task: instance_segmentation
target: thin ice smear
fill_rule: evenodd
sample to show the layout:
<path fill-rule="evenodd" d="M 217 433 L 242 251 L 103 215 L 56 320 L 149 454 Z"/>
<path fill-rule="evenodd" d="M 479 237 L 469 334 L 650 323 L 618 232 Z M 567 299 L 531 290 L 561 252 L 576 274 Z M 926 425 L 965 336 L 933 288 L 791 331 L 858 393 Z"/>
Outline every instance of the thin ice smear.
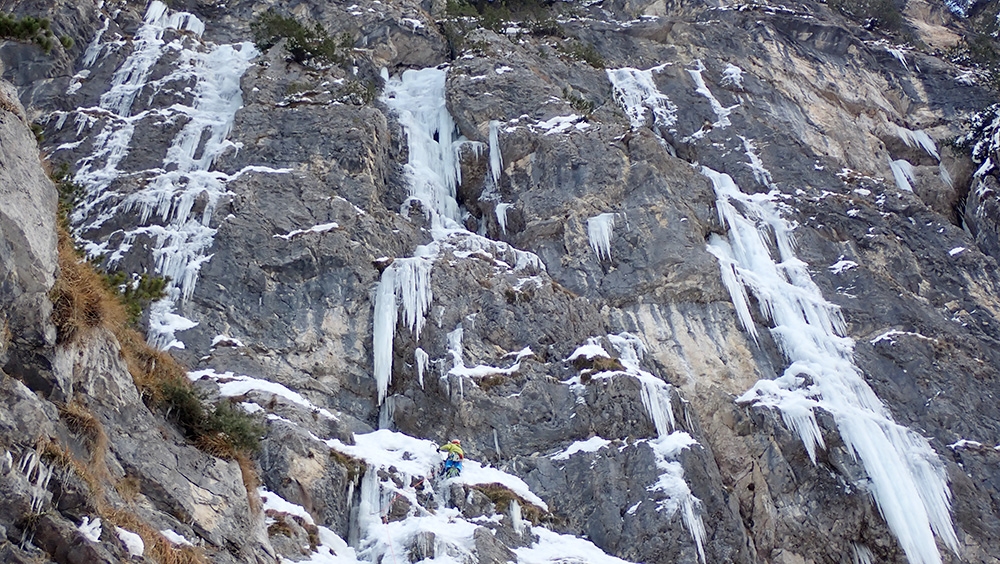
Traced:
<path fill-rule="evenodd" d="M 606 70 L 609 79 L 612 84 L 615 98 L 625 111 L 634 130 L 648 123 L 648 114 L 652 115 L 653 121 L 652 125 L 665 129 L 671 128 L 677 121 L 677 108 L 666 95 L 662 94 L 657 87 L 653 78 L 653 73 L 661 71 L 667 65 L 663 65 L 645 70 L 631 68 L 611 69 Z"/>
<path fill-rule="evenodd" d="M 721 221 L 728 229 L 728 237 L 712 236 L 707 249 L 718 258 L 724 283 L 732 297 L 739 320 L 756 341 L 756 327 L 749 308 L 750 294 L 758 302 L 762 316 L 772 323 L 771 335 L 790 364 L 777 380 L 761 380 L 739 400 L 777 409 L 788 427 L 798 434 L 814 462 L 816 447 L 825 448 L 815 413 L 820 408 L 831 415 L 850 454 L 862 463 L 871 482 L 871 494 L 911 564 L 941 564 L 934 536 L 958 554 L 958 542 L 950 517 L 950 495 L 944 466 L 924 437 L 896 423 L 853 362 L 854 342 L 844 336 L 844 320 L 838 307 L 826 301 L 810 276 L 806 265 L 795 256 L 790 223 L 781 218 L 770 194 L 745 195 L 728 175 L 703 167 L 701 172 L 713 182 Z"/>

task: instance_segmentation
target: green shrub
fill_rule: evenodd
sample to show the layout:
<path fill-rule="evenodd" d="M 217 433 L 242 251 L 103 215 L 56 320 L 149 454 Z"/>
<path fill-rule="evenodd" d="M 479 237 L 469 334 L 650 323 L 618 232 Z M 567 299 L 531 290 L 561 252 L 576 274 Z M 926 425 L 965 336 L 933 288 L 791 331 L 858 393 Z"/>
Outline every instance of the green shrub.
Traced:
<path fill-rule="evenodd" d="M 291 17 L 282 16 L 270 9 L 256 18 L 250 25 L 256 47 L 263 52 L 274 46 L 282 39 L 286 39 L 285 47 L 292 59 L 301 64 L 311 61 L 330 64 L 345 64 L 350 50 L 353 46 L 353 38 L 345 33 L 335 38 L 331 37 L 321 24 L 317 23 L 310 27 Z"/>
<path fill-rule="evenodd" d="M 69 50 L 74 46 L 74 42 L 73 38 L 67 35 L 62 35 L 64 36 L 60 36 L 59 40 L 65 50 Z"/>
<path fill-rule="evenodd" d="M 228 400 L 224 400 L 216 404 L 214 409 L 208 416 L 206 422 L 206 434 L 220 436 L 238 452 L 255 452 L 259 449 L 261 437 L 265 434 L 265 428 L 259 418 L 252 415 Z"/>
<path fill-rule="evenodd" d="M 594 110 L 594 103 L 581 97 L 577 96 L 567 88 L 564 88 L 563 93 L 564 97 L 570 104 L 573 109 L 588 117 Z"/>
<path fill-rule="evenodd" d="M 52 38 L 53 34 L 50 28 L 50 23 L 48 19 L 25 16 L 17 18 L 12 15 L 0 13 L 0 38 L 24 42 L 32 42 L 41 47 L 45 53 L 49 53 L 54 45 Z"/>

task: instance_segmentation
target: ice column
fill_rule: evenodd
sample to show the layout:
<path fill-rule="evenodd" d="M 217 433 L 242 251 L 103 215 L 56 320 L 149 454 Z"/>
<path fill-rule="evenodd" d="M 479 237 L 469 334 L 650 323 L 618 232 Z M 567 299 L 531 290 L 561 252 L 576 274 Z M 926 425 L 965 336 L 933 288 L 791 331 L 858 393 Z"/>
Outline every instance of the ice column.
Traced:
<path fill-rule="evenodd" d="M 739 400 L 778 409 L 786 425 L 799 435 L 814 462 L 816 446 L 825 447 L 815 415 L 816 408 L 831 413 L 849 453 L 861 462 L 869 475 L 871 496 L 912 564 L 941 564 L 934 535 L 957 554 L 958 542 L 950 517 L 950 495 L 944 466 L 924 437 L 896 423 L 853 362 L 853 340 L 844 337 L 844 321 L 838 307 L 826 301 L 808 273 L 807 265 L 795 256 L 790 224 L 781 217 L 769 194 L 745 195 L 729 176 L 703 167 L 702 171 L 714 184 L 720 218 L 728 230 L 728 238 L 714 236 L 707 247 L 719 260 L 723 280 L 732 298 L 741 323 L 756 341 L 757 333 L 749 307 L 751 293 L 758 302 L 762 316 L 771 323 L 770 334 L 790 364 L 777 380 L 761 380 Z"/>
<path fill-rule="evenodd" d="M 463 141 L 458 134 L 456 126 L 447 109 L 445 95 L 446 71 L 434 67 L 417 70 L 407 70 L 399 77 L 394 77 L 387 80 L 382 100 L 395 112 L 407 136 L 409 155 L 406 167 L 409 178 L 411 199 L 419 201 L 431 211 L 433 223 L 437 226 L 458 228 L 460 217 L 457 203 L 455 199 L 456 189 L 461 180 L 461 168 L 458 152 Z"/>

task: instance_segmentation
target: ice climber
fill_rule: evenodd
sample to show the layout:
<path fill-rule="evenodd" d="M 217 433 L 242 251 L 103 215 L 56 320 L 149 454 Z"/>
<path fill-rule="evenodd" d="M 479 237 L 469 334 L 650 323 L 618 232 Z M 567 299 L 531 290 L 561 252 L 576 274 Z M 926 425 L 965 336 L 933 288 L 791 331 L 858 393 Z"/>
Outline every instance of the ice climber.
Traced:
<path fill-rule="evenodd" d="M 462 468 L 462 461 L 464 458 L 464 452 L 458 439 L 454 439 L 438 448 L 441 451 L 447 453 L 447 458 L 445 459 L 442 474 L 448 477 L 458 476 L 461 472 Z"/>

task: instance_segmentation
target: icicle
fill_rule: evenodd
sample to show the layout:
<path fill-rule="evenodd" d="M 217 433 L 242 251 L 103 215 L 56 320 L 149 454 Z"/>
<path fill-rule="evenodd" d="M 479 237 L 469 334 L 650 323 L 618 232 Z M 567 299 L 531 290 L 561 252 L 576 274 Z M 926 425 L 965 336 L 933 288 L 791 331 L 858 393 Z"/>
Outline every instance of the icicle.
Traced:
<path fill-rule="evenodd" d="M 909 162 L 904 159 L 900 159 L 894 161 L 890 159 L 889 164 L 893 174 L 897 187 L 901 190 L 909 192 L 913 191 L 911 183 L 914 179 L 914 172 L 913 167 Z"/>
<path fill-rule="evenodd" d="M 489 124 L 489 142 L 490 172 L 493 186 L 498 187 L 500 182 L 500 178 L 502 171 L 502 156 L 499 145 L 499 134 L 500 122 L 496 120 L 492 120 Z"/>
<path fill-rule="evenodd" d="M 501 202 L 496 204 L 495 210 L 495 214 L 497 218 L 498 224 L 500 226 L 503 233 L 506 234 L 507 210 L 514 204 L 504 203 Z"/>
<path fill-rule="evenodd" d="M 939 161 L 940 157 L 934 140 L 923 130 L 918 130 L 914 131 L 904 127 L 896 126 L 897 135 L 901 138 L 908 147 L 919 147 Z"/>
<path fill-rule="evenodd" d="M 379 405 L 385 399 L 391 379 L 392 361 L 392 345 L 397 319 L 396 289 L 395 270 L 391 265 L 383 271 L 376 293 L 373 324 L 373 350 L 374 374 L 377 384 Z"/>
<path fill-rule="evenodd" d="M 394 424 L 395 400 L 396 396 L 388 396 L 382 404 L 379 413 L 379 418 L 378 429 L 389 429 L 391 430 Z"/>
<path fill-rule="evenodd" d="M 521 507 L 516 499 L 512 499 L 509 504 L 509 516 L 511 520 L 513 528 L 516 534 L 522 535 L 525 529 L 525 522 L 522 517 Z"/>
<path fill-rule="evenodd" d="M 589 241 L 591 246 L 597 254 L 599 259 L 610 259 L 611 255 L 611 237 L 615 219 L 615 214 L 611 213 L 604 213 L 587 220 L 588 234 Z"/>
<path fill-rule="evenodd" d="M 434 255 L 426 257 L 420 256 L 396 260 L 383 271 L 376 291 L 373 326 L 373 352 L 374 374 L 377 384 L 379 405 L 385 399 L 391 379 L 393 342 L 397 321 L 398 303 L 403 307 L 405 323 L 418 340 L 433 298 L 430 277 Z M 418 367 L 421 382 L 422 384 L 422 368 Z"/>
<path fill-rule="evenodd" d="M 419 385 L 424 389 L 424 373 L 428 366 L 429 362 L 429 356 L 422 348 L 418 347 L 414 350 L 415 362 L 417 368 Z"/>
<path fill-rule="evenodd" d="M 498 460 L 501 458 L 501 452 L 499 447 L 497 430 L 493 427 L 492 431 L 495 449 Z"/>
<path fill-rule="evenodd" d="M 719 260 L 723 280 L 732 297 L 742 324 L 752 333 L 753 321 L 748 312 L 748 291 L 758 300 L 763 317 L 772 323 L 771 333 L 790 366 L 776 380 L 761 380 L 738 400 L 778 409 L 786 425 L 799 436 L 814 462 L 816 445 L 825 449 L 814 410 L 821 408 L 832 415 L 848 451 L 862 463 L 871 481 L 871 496 L 912 564 L 940 564 L 941 558 L 934 540 L 935 535 L 957 554 L 958 544 L 950 516 L 950 497 L 945 468 L 925 438 L 896 423 L 853 362 L 854 342 L 842 335 L 846 328 L 839 308 L 825 300 L 809 274 L 805 263 L 795 257 L 791 235 L 792 226 L 779 214 L 769 195 L 749 195 L 741 192 L 729 176 L 703 167 L 701 172 L 712 181 L 717 197 L 717 206 L 724 225 L 729 229 L 727 241 L 720 237 L 710 239 L 708 248 Z M 777 261 L 773 256 L 768 233 L 775 235 Z"/>

